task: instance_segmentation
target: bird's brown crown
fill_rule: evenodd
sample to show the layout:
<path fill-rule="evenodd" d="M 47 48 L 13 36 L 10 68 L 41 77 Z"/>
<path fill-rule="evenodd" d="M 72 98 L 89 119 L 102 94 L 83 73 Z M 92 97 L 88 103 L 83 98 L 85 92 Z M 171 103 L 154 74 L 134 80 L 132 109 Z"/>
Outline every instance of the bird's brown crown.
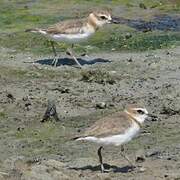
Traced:
<path fill-rule="evenodd" d="M 98 28 L 104 25 L 105 24 L 111 23 L 112 19 L 111 14 L 111 12 L 107 10 L 97 10 L 92 12 L 91 12 L 88 17 L 88 20 L 89 24 L 90 24 L 96 28 Z"/>

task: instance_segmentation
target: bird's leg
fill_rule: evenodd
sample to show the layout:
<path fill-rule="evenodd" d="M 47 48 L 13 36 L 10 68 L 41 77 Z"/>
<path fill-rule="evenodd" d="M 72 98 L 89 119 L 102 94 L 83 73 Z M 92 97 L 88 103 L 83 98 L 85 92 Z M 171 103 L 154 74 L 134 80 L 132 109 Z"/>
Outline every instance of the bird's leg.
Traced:
<path fill-rule="evenodd" d="M 103 173 L 105 169 L 104 170 L 104 165 L 103 164 L 101 150 L 103 149 L 102 145 L 98 150 L 97 154 L 98 152 L 98 155 L 101 168 L 101 172 Z"/>
<path fill-rule="evenodd" d="M 56 50 L 54 46 L 54 42 L 52 41 L 50 41 L 54 55 L 54 58 L 52 62 L 52 65 L 56 67 L 58 60 L 57 54 Z"/>
<path fill-rule="evenodd" d="M 132 167 L 135 167 L 135 164 L 127 157 L 125 153 L 125 149 L 123 145 L 121 145 L 121 156 L 125 158 Z"/>
<path fill-rule="evenodd" d="M 68 48 L 66 53 L 71 56 L 79 67 L 82 68 L 81 64 L 78 62 L 77 58 L 73 55 L 72 51 Z M 74 46 L 74 44 L 72 44 L 72 49 Z"/>
<path fill-rule="evenodd" d="M 101 151 L 103 149 L 102 145 L 98 150 L 97 153 L 98 155 L 101 168 L 101 172 L 104 173 L 105 172 L 109 172 L 109 170 L 105 169 L 103 163 Z"/>

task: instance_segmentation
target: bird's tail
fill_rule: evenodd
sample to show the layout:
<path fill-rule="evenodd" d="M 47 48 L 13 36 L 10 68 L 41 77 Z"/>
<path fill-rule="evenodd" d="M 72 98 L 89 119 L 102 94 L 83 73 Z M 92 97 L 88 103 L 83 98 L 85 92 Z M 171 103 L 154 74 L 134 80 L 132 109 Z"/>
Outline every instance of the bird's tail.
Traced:
<path fill-rule="evenodd" d="M 25 32 L 30 32 L 37 33 L 46 34 L 46 31 L 44 29 L 34 28 L 32 29 L 26 29 Z"/>
<path fill-rule="evenodd" d="M 82 138 L 78 136 L 79 137 L 74 137 L 69 140 L 75 141 L 78 141 L 79 138 Z"/>
<path fill-rule="evenodd" d="M 92 136 L 87 136 L 83 137 L 76 137 L 72 138 L 72 140 L 79 141 L 89 141 L 93 142 L 97 140 L 97 138 Z"/>
<path fill-rule="evenodd" d="M 40 29 L 36 28 L 32 29 L 26 29 L 25 32 L 32 32 L 36 33 L 40 31 Z"/>

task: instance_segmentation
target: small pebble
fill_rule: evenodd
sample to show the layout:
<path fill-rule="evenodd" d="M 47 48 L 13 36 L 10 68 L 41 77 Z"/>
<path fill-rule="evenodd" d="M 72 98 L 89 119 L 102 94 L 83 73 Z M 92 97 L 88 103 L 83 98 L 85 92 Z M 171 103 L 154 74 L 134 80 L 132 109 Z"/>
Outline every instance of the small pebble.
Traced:
<path fill-rule="evenodd" d="M 145 172 L 146 170 L 146 168 L 142 167 L 139 169 L 139 172 Z"/>
<path fill-rule="evenodd" d="M 96 104 L 96 108 L 103 109 L 104 109 L 108 106 L 107 105 L 105 102 L 101 102 Z"/>

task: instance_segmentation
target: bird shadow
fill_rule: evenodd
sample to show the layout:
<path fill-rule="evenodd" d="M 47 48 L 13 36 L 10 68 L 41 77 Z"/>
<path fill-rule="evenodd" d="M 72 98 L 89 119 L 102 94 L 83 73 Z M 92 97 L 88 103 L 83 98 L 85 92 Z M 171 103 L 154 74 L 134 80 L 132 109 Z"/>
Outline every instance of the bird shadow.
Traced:
<path fill-rule="evenodd" d="M 130 166 L 119 167 L 114 165 L 104 164 L 104 168 L 109 171 L 111 172 L 118 173 L 125 173 L 132 172 L 135 168 L 136 167 Z M 101 169 L 100 165 L 95 166 L 87 165 L 89 166 L 80 167 L 76 168 L 78 167 L 71 167 L 68 169 L 70 169 L 78 171 L 83 171 L 90 170 L 94 172 L 101 171 Z"/>
<path fill-rule="evenodd" d="M 79 63 L 83 66 L 84 65 L 92 65 L 98 63 L 110 63 L 111 61 L 107 59 L 97 58 L 90 60 L 86 60 L 79 58 L 77 59 Z M 65 65 L 72 66 L 72 65 L 76 65 L 75 61 L 73 59 L 67 58 L 59 58 L 57 64 L 57 66 Z M 37 63 L 43 65 L 52 65 L 53 59 L 49 58 L 50 59 L 41 59 L 34 62 L 35 63 Z"/>

